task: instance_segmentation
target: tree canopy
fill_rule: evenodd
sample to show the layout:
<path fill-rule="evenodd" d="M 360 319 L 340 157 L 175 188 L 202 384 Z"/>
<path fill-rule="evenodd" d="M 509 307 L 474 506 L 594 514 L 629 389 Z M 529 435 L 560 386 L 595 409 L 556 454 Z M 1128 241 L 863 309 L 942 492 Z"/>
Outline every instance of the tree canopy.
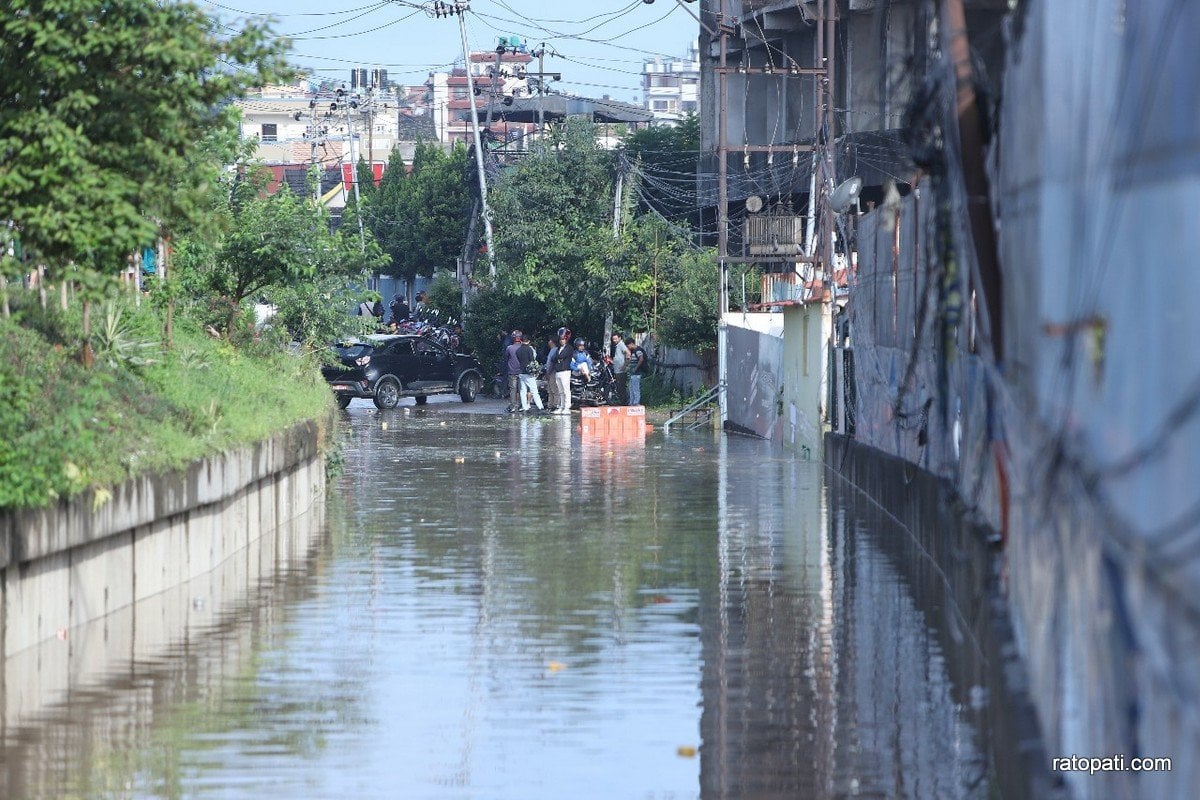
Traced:
<path fill-rule="evenodd" d="M 497 281 L 471 302 L 471 323 L 485 330 L 468 332 L 475 346 L 491 348 L 496 332 L 516 326 L 529 333 L 550 331 L 565 323 L 590 341 L 601 339 L 609 312 L 616 330 L 635 331 L 658 329 L 670 345 L 703 349 L 715 345 L 717 295 L 715 258 L 711 251 L 699 250 L 679 229 L 653 214 L 636 215 L 630 175 L 618 182 L 618 172 L 624 168 L 617 157 L 597 144 L 594 124 L 580 117 L 568 121 L 499 178 L 491 195 L 496 218 Z M 614 213 L 620 222 L 619 233 L 614 233 Z"/>
<path fill-rule="evenodd" d="M 675 126 L 658 126 L 645 128 L 632 133 L 622 143 L 622 153 L 644 176 L 641 186 L 642 209 L 656 211 L 672 221 L 683 221 L 696 213 L 695 182 L 700 159 L 700 141 L 699 118 L 694 114 L 689 114 Z"/>
<path fill-rule="evenodd" d="M 227 313 L 226 330 L 231 330 L 241 301 L 270 289 L 315 283 L 318 278 L 357 276 L 381 265 L 383 257 L 373 240 L 368 240 L 366 252 L 362 250 L 356 230 L 343 225 L 339 231 L 331 232 L 328 212 L 324 208 L 294 194 L 287 187 L 272 195 L 262 194 L 260 182 L 240 179 L 234 185 L 220 213 L 228 219 L 224 233 L 214 241 L 205 237 L 185 238 L 180 244 L 177 264 L 196 293 L 218 297 Z"/>
<path fill-rule="evenodd" d="M 419 141 L 416 147 L 410 174 L 398 150 L 393 153 L 378 188 L 363 197 L 363 219 L 392 263 L 383 270 L 410 280 L 418 276 L 432 276 L 436 269 L 453 269 L 463 247 L 471 208 L 471 191 L 466 150 L 460 145 L 447 153 L 437 143 Z"/>
<path fill-rule="evenodd" d="M 283 57 L 286 41 L 272 38 L 267 27 L 254 22 L 231 34 L 192 3 L 149 0 L 10 0 L 0 19 L 0 219 L 13 223 L 26 252 L 55 269 L 72 262 L 112 274 L 122 269 L 125 255 L 153 241 L 160 230 L 201 214 L 206 182 L 213 174 L 190 163 L 195 144 L 214 129 L 235 124 L 219 105 L 242 94 L 245 89 L 278 80 L 285 72 Z"/>

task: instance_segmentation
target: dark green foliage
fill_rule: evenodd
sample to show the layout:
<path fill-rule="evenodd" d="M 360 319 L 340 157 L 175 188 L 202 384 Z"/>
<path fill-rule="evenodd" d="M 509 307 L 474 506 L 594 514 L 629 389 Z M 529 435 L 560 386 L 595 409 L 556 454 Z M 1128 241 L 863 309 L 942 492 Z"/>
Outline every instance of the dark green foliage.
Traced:
<path fill-rule="evenodd" d="M 717 261 L 714 251 L 708 250 L 697 252 L 681 252 L 675 260 L 668 281 L 669 291 L 662 293 L 658 311 L 658 334 L 661 340 L 672 347 L 690 349 L 700 352 L 715 348 L 717 339 L 718 275 Z"/>
<path fill-rule="evenodd" d="M 377 188 L 374 179 L 374 175 L 371 166 L 361 156 L 356 164 L 355 179 L 358 184 L 358 191 L 363 198 L 374 193 Z"/>
<path fill-rule="evenodd" d="M 485 367 L 490 368 L 493 362 L 500 357 L 502 335 L 518 328 L 533 338 L 534 343 L 539 346 L 546 333 L 554 331 L 562 323 L 552 318 L 544 302 L 531 294 L 515 294 L 499 289 L 484 289 L 472 298 L 467 309 L 467 321 L 465 332 L 467 345 L 478 354 Z"/>
<path fill-rule="evenodd" d="M 453 269 L 464 245 L 471 205 L 471 191 L 466 150 L 460 145 L 447 154 L 436 142 L 417 142 L 411 174 L 407 174 L 404 163 L 397 150 L 393 153 L 378 189 L 363 201 L 363 219 L 390 260 L 390 265 L 382 267 L 383 272 L 409 279 L 433 275 L 436 269 Z"/>
<path fill-rule="evenodd" d="M 190 158 L 197 142 L 213 129 L 231 126 L 233 117 L 215 111 L 218 104 L 282 75 L 284 42 L 270 37 L 266 28 L 253 23 L 230 35 L 192 4 L 149 0 L 9 0 L 0 16 L 0 220 L 15 222 L 27 253 L 46 263 L 54 272 L 70 263 L 113 274 L 123 267 L 126 254 L 154 241 L 158 232 L 203 214 L 208 170 L 196 169 Z"/>
<path fill-rule="evenodd" d="M 561 319 L 591 340 L 602 336 L 605 315 L 611 299 L 611 271 L 619 250 L 619 241 L 614 239 L 612 229 L 614 178 L 614 156 L 597 145 L 590 120 L 570 119 L 553 137 L 537 144 L 533 153 L 501 176 L 493 193 L 493 203 L 498 220 L 496 236 L 497 259 L 501 266 L 497 288 L 506 296 L 535 298 L 546 306 L 546 315 L 539 328 Z"/>
<path fill-rule="evenodd" d="M 452 272 L 440 269 L 435 276 L 427 291 L 426 306 L 430 308 L 441 312 L 445 316 L 462 320 L 462 296 L 460 287 Z"/>

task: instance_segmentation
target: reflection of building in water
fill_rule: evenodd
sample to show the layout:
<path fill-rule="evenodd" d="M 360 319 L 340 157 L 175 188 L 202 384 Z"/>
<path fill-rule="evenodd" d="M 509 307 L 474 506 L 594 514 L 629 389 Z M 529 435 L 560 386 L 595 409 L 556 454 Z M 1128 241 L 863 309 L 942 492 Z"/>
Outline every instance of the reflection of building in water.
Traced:
<path fill-rule="evenodd" d="M 781 462 L 776 468 L 759 470 L 756 480 L 728 471 L 721 487 L 720 572 L 718 588 L 702 597 L 703 694 L 701 790 L 706 798 L 936 797 L 972 798 L 986 796 L 985 766 L 970 719 L 961 712 L 963 692 L 952 686 L 942 650 L 907 582 L 877 545 L 878 519 L 874 531 L 852 515 L 848 497 L 823 491 L 820 466 L 800 462 Z"/>

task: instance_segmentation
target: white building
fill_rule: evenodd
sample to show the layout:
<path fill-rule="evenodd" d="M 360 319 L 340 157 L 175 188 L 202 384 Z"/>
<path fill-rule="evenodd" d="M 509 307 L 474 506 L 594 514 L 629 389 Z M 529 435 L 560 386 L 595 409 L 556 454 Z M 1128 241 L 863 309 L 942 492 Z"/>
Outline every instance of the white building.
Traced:
<path fill-rule="evenodd" d="M 400 143 L 399 120 L 399 102 L 390 88 L 368 88 L 320 89 L 302 80 L 295 85 L 264 87 L 241 98 L 236 104 L 242 112 L 241 137 L 257 143 L 256 158 L 269 168 L 279 182 L 295 182 L 313 163 L 327 170 L 339 170 L 347 181 L 352 181 L 352 164 L 360 158 L 370 163 L 378 179 L 392 151 Z M 332 207 L 340 206 L 339 197 L 332 196 L 325 201 Z"/>
<path fill-rule="evenodd" d="M 687 113 L 699 113 L 700 56 L 697 41 L 692 41 L 684 58 L 657 58 L 644 60 L 642 79 L 644 107 L 652 112 L 657 119 L 675 121 L 682 119 Z"/>

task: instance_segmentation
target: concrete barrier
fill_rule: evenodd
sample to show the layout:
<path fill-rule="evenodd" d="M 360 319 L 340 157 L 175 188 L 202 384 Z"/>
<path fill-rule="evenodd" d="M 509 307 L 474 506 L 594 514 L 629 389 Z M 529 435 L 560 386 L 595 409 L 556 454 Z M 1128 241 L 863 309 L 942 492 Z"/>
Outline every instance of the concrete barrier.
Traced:
<path fill-rule="evenodd" d="M 129 657 L 134 627 L 139 633 L 136 650 L 149 657 L 186 633 L 193 604 L 211 609 L 244 596 L 260 579 L 285 565 L 321 525 L 326 475 L 321 450 L 323 428 L 316 422 L 304 422 L 257 444 L 197 461 L 180 471 L 136 477 L 113 489 L 109 499 L 101 501 L 92 491 L 49 508 L 0 513 L 0 658 L 4 665 L 2 700 L 5 727 L 85 681 L 89 675 L 103 674 L 109 661 Z"/>
<path fill-rule="evenodd" d="M 590 438 L 627 440 L 644 438 L 646 432 L 645 407 L 640 406 L 621 406 L 587 407 L 581 409 L 581 431 L 585 439 Z"/>

